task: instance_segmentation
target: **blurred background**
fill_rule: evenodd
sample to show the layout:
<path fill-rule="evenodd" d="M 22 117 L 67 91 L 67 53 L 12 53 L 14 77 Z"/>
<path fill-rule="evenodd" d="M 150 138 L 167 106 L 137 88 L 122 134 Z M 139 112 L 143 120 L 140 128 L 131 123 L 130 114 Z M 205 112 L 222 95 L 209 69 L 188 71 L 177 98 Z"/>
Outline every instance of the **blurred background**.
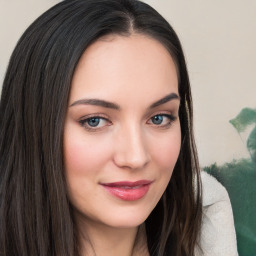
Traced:
<path fill-rule="evenodd" d="M 169 21 L 179 36 L 183 46 L 190 76 L 194 103 L 195 132 L 200 162 L 203 169 L 217 178 L 228 190 L 233 209 L 237 234 L 239 256 L 256 256 L 256 250 L 256 118 L 256 0 L 217 0 L 213 1 L 197 0 L 144 0 L 151 5 Z M 0 0 L 0 90 L 10 55 L 17 41 L 28 25 L 43 12 L 60 1 L 54 0 Z"/>

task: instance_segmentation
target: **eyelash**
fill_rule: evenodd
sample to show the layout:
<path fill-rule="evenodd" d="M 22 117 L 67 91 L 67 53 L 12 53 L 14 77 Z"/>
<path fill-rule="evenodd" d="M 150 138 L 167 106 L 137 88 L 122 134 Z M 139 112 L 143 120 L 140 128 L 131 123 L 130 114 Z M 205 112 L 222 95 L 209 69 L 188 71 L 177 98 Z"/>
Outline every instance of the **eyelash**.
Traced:
<path fill-rule="evenodd" d="M 105 127 L 111 125 L 111 121 L 104 117 L 99 115 L 94 115 L 96 116 L 91 116 L 81 120 L 79 120 L 80 125 L 86 129 L 86 130 L 96 132 L 94 131 L 99 131 L 100 129 Z M 147 122 L 148 123 L 159 128 L 166 128 L 170 127 L 173 122 L 178 118 L 171 114 L 161 113 L 160 113 L 151 117 Z M 152 122 L 153 118 L 158 117 L 163 117 L 162 123 L 164 119 L 164 118 L 168 118 L 168 122 L 165 124 L 159 123 L 161 124 L 155 124 Z M 94 126 L 95 127 L 88 125 L 88 122 L 93 120 L 94 119 L 98 119 L 99 123 Z M 108 122 L 107 123 L 107 124 L 100 127 L 98 127 L 98 124 L 102 121 Z"/>
<path fill-rule="evenodd" d="M 105 125 L 102 127 L 96 127 L 95 125 L 95 127 L 88 125 L 88 122 L 94 119 L 99 119 L 101 122 L 102 120 L 110 124 L 107 125 L 107 126 L 111 124 L 111 123 L 108 119 L 104 117 L 99 115 L 94 115 L 96 116 L 92 116 L 86 117 L 86 118 L 79 121 L 80 125 L 86 129 L 86 130 L 91 131 L 97 131 L 104 127 Z"/>
<path fill-rule="evenodd" d="M 148 120 L 151 121 L 152 125 L 154 125 L 160 128 L 166 128 L 170 127 L 170 125 L 178 118 L 176 117 L 172 114 L 161 113 L 157 114 L 153 116 Z M 156 116 L 161 117 L 163 117 L 168 118 L 168 122 L 166 124 L 162 124 L 162 123 L 158 125 L 159 124 L 156 124 L 152 123 L 153 118 L 158 117 Z"/>

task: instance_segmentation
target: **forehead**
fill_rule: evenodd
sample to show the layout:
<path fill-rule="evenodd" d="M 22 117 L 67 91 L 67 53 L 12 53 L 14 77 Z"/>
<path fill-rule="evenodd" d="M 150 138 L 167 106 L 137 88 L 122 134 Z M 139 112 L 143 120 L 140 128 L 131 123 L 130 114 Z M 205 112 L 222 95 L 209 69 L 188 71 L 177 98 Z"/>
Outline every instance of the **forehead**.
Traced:
<path fill-rule="evenodd" d="M 133 97 L 139 94 L 145 94 L 158 97 L 174 92 L 178 93 L 178 82 L 175 64 L 171 56 L 164 46 L 156 40 L 140 34 L 133 34 L 129 36 L 112 35 L 100 39 L 88 47 L 83 54 L 77 66 L 73 77 L 71 91 L 70 99 L 75 100 L 79 97 L 83 96 L 90 97 L 102 97 L 111 96 L 119 98 L 123 95 L 129 95 L 132 90 L 134 93 Z"/>

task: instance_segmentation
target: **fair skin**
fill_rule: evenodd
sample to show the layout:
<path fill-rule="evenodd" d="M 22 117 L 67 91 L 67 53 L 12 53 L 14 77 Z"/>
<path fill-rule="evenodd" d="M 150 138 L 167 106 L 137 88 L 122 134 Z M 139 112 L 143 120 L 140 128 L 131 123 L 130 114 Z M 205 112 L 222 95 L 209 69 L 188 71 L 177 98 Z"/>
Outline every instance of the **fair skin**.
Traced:
<path fill-rule="evenodd" d="M 170 179 L 180 151 L 181 137 L 180 124 L 178 115 L 179 105 L 178 83 L 176 67 L 169 53 L 158 41 L 139 34 L 133 34 L 127 37 L 115 35 L 108 36 L 97 41 L 87 48 L 80 60 L 74 74 L 64 129 L 64 153 L 69 196 L 80 233 L 83 255 L 114 256 L 148 255 L 146 247 L 145 231 L 142 227 L 137 235 L 138 227 L 143 224 L 160 199 Z"/>

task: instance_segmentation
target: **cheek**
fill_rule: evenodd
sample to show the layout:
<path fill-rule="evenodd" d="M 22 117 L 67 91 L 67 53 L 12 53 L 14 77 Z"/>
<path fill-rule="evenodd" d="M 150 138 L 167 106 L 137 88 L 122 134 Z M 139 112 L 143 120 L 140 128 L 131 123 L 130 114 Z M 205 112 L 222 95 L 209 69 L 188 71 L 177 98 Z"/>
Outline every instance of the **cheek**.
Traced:
<path fill-rule="evenodd" d="M 172 171 L 175 165 L 179 155 L 181 144 L 181 135 L 179 130 L 177 130 L 177 132 L 168 136 L 162 138 L 160 137 L 157 142 L 153 148 L 153 146 L 151 147 L 152 157 L 153 157 L 155 161 L 161 169 L 167 170 L 171 170 Z"/>
<path fill-rule="evenodd" d="M 155 171 L 156 183 L 156 189 L 153 194 L 151 198 L 152 202 L 156 205 L 160 199 L 164 192 L 170 180 L 176 163 L 179 155 L 181 143 L 180 131 L 178 128 L 177 130 L 168 132 L 162 135 L 157 137 L 157 140 L 151 140 L 152 143 L 150 145 L 152 161 L 154 164 L 156 172 Z"/>
<path fill-rule="evenodd" d="M 108 154 L 109 150 L 108 149 L 107 143 L 104 143 L 104 140 L 99 142 L 93 138 L 85 136 L 83 132 L 74 132 L 70 133 L 66 130 L 66 135 L 64 139 L 64 155 L 66 172 L 68 176 L 76 175 L 77 176 L 84 176 L 98 173 L 102 168 L 102 167 L 109 157 Z"/>

